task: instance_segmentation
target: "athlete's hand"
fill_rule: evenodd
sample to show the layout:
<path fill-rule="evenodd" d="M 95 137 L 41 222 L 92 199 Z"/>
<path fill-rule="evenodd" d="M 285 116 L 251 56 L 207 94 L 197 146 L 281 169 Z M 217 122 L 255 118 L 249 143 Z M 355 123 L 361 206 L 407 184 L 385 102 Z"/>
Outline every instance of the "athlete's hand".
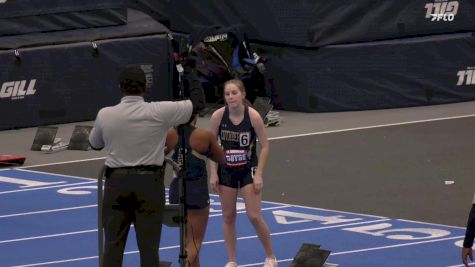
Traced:
<path fill-rule="evenodd" d="M 256 173 L 253 180 L 254 190 L 256 194 L 260 193 L 262 191 L 263 185 L 263 180 L 262 175 L 260 175 Z"/>
<path fill-rule="evenodd" d="M 219 193 L 219 189 L 218 176 L 217 174 L 211 174 L 210 177 L 210 185 L 213 192 L 218 193 Z"/>
<path fill-rule="evenodd" d="M 462 256 L 463 264 L 467 267 L 469 267 L 467 259 L 468 256 L 473 263 L 473 255 L 472 248 L 464 248 L 466 247 L 462 248 Z"/>

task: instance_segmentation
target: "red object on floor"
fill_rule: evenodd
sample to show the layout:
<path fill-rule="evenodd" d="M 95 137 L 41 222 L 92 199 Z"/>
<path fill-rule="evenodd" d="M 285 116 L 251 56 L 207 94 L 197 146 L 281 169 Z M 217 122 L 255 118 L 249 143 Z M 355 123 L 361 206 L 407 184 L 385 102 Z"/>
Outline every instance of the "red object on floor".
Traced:
<path fill-rule="evenodd" d="M 0 154 L 0 165 L 21 165 L 25 162 L 26 158 L 23 156 L 12 155 Z"/>

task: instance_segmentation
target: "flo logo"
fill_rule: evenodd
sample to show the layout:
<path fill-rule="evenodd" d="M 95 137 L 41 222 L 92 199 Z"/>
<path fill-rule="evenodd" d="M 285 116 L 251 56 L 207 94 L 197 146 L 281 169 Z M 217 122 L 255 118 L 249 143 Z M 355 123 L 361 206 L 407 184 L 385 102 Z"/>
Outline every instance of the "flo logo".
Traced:
<path fill-rule="evenodd" d="M 469 67 L 465 70 L 461 70 L 457 72 L 458 79 L 457 86 L 468 85 L 474 85 L 475 83 L 475 67 Z"/>
<path fill-rule="evenodd" d="M 22 99 L 27 95 L 34 95 L 36 92 L 35 88 L 34 88 L 36 83 L 36 79 L 32 79 L 29 83 L 27 88 L 27 80 L 6 82 L 2 84 L 0 91 L 0 98 L 10 98 L 13 100 Z"/>
<path fill-rule="evenodd" d="M 434 3 L 428 3 L 425 5 L 426 11 L 426 18 L 431 18 L 431 21 L 452 21 L 455 19 L 455 15 L 457 14 L 459 6 L 459 2 L 457 1 L 436 0 Z"/>

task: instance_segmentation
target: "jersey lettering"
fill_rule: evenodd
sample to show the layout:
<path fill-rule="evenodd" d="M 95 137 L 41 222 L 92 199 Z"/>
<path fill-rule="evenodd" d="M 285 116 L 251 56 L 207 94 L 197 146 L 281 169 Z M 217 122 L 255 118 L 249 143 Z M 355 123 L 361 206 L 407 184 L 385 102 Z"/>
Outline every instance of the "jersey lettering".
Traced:
<path fill-rule="evenodd" d="M 248 156 L 247 158 L 248 151 L 246 150 L 225 150 L 225 154 L 226 160 L 228 166 L 233 168 L 242 167 L 246 166 L 248 162 Z"/>

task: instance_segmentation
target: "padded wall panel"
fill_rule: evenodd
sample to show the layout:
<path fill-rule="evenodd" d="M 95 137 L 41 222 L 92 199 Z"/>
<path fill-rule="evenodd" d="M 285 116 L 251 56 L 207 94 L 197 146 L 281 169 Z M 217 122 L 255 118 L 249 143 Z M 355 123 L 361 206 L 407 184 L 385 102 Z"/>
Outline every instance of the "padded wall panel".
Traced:
<path fill-rule="evenodd" d="M 160 21 L 169 20 L 170 30 L 192 33 L 196 33 L 197 29 L 214 26 L 227 28 L 237 26 L 254 41 L 275 43 L 283 45 L 313 47 L 319 47 L 332 44 L 363 42 L 415 36 L 470 31 L 475 31 L 475 1 L 471 0 L 386 0 L 382 1 L 374 0 L 298 0 L 294 1 L 282 0 L 243 0 L 237 1 L 203 0 L 157 1 L 145 0 L 128 0 L 128 5 L 141 9 Z"/>
<path fill-rule="evenodd" d="M 122 67 L 129 64 L 141 64 L 148 73 L 147 77 L 150 88 L 147 93 L 146 100 L 166 100 L 172 98 L 171 85 L 172 81 L 171 72 L 172 65 L 169 41 L 165 34 L 157 34 L 140 37 L 134 37 L 97 41 L 97 51 L 88 43 L 81 42 L 70 44 L 45 46 L 21 50 L 19 62 L 12 51 L 0 51 L 0 84 L 0 112 L 2 119 L 0 130 L 6 129 L 89 120 L 93 120 L 98 110 L 105 106 L 117 104 L 121 97 L 117 80 L 118 75 Z"/>
<path fill-rule="evenodd" d="M 28 47 L 43 46 L 53 44 L 58 44 L 75 43 L 85 41 L 93 41 L 114 38 L 125 38 L 133 36 L 141 36 L 153 34 L 163 34 L 171 31 L 147 15 L 137 10 L 129 9 L 128 12 L 128 22 L 126 25 L 103 27 L 79 29 L 64 31 L 59 31 L 44 33 L 33 33 L 18 35 L 0 36 L 0 50 L 19 49 L 19 48 Z"/>
<path fill-rule="evenodd" d="M 266 75 L 275 106 L 288 110 L 310 112 L 379 109 L 449 103 L 475 100 L 475 39 L 473 34 L 451 34 L 439 36 L 347 45 L 333 45 L 317 49 L 286 48 L 252 44 L 260 54 L 269 57 Z"/>
<path fill-rule="evenodd" d="M 92 10 L 116 8 L 122 8 L 126 6 L 126 0 L 7 0 L 0 4 L 0 18 L 5 18 L 29 16 L 35 15 L 59 13 L 64 13 L 78 11 Z"/>
<path fill-rule="evenodd" d="M 74 29 L 120 25 L 127 23 L 127 12 L 125 0 L 101 0 L 97 1 L 91 0 L 9 0 L 0 5 L 0 36 L 9 35 L 22 34 L 34 32 L 45 32 Z"/>

